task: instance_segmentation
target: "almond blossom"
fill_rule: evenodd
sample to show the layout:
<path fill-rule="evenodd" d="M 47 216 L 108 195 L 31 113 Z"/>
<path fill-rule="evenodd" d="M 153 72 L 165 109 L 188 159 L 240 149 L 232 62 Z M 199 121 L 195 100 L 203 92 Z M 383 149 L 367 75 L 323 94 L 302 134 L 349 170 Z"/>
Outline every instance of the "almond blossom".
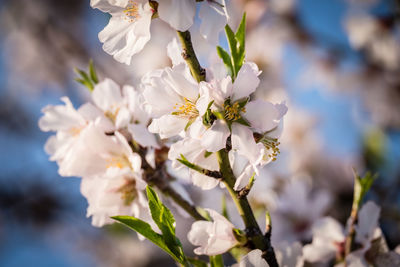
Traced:
<path fill-rule="evenodd" d="M 189 123 L 197 118 L 199 113 L 196 106 L 196 102 L 198 97 L 198 84 L 191 75 L 189 70 L 185 63 L 181 63 L 171 68 L 167 68 L 160 70 L 153 71 L 143 78 L 142 82 L 144 98 L 149 111 L 153 119 L 149 127 L 150 132 L 159 134 L 161 138 L 168 138 L 179 134 L 189 126 Z"/>
<path fill-rule="evenodd" d="M 345 232 L 342 226 L 334 219 L 330 217 L 326 217 L 316 221 L 313 227 L 313 240 L 311 244 L 304 246 L 303 251 L 305 260 L 312 262 L 327 262 L 332 259 L 338 254 L 342 254 L 343 252 L 345 239 Z M 369 201 L 363 205 L 358 214 L 358 222 L 355 227 L 356 231 L 355 240 L 361 247 L 347 256 L 345 260 L 349 266 L 369 266 L 364 256 L 371 246 L 371 242 L 381 235 L 380 229 L 378 227 L 378 221 L 380 212 L 380 208 L 373 202 Z"/>
<path fill-rule="evenodd" d="M 121 91 L 121 87 L 112 80 L 107 78 L 95 86 L 92 94 L 92 98 L 97 107 L 103 111 L 105 116 L 111 120 L 115 125 L 115 130 L 127 130 L 131 135 L 134 141 L 144 147 L 149 147 L 158 148 L 159 146 L 154 135 L 148 132 L 147 128 L 150 118 L 148 113 L 143 105 L 144 100 L 142 94 L 132 86 L 127 85 L 123 86 Z"/>
<path fill-rule="evenodd" d="M 198 246 L 194 251 L 197 255 L 216 255 L 221 254 L 227 251 L 238 243 L 233 233 L 234 227 L 227 219 L 215 211 L 210 209 L 205 209 L 209 214 L 214 222 L 206 221 L 197 221 L 193 223 L 191 229 L 188 234 L 188 239 L 193 245 Z"/>
<path fill-rule="evenodd" d="M 195 139 L 190 138 L 186 138 L 171 145 L 168 155 L 168 157 L 172 162 L 172 167 L 176 169 L 180 169 L 185 166 L 176 159 L 180 159 L 182 154 L 188 161 L 201 167 L 211 171 L 218 171 L 219 169 L 218 162 L 215 153 L 209 153 L 201 146 L 200 141 Z M 210 177 L 189 168 L 189 173 L 191 180 L 193 184 L 200 187 L 205 190 L 211 189 L 218 185 L 219 181 L 216 178 Z"/>
<path fill-rule="evenodd" d="M 86 127 L 85 131 L 82 132 L 80 137 L 68 153 L 60 166 L 59 173 L 64 176 L 79 176 L 83 177 L 100 176 L 109 171 L 113 171 L 114 168 L 131 170 L 133 172 L 138 174 L 141 170 L 141 158 L 138 154 L 133 152 L 126 139 L 123 135 L 116 131 L 113 136 L 108 136 L 94 125 L 91 123 Z"/>
<path fill-rule="evenodd" d="M 256 100 L 248 102 L 250 96 L 256 89 L 259 84 L 259 72 L 258 68 L 254 63 L 246 62 L 241 68 L 234 82 L 233 83 L 232 78 L 219 70 L 215 71 L 211 82 L 200 82 L 200 97 L 198 101 L 199 110 L 201 110 L 200 115 L 203 116 L 207 110 L 207 106 L 212 103 L 211 109 L 215 113 L 219 114 L 219 118 L 215 119 L 209 128 L 200 130 L 194 136 L 200 139 L 203 146 L 207 151 L 215 152 L 225 147 L 227 139 L 231 134 L 232 149 L 236 151 L 240 154 L 248 158 L 249 162 L 255 166 L 262 163 L 264 164 L 274 159 L 279 151 L 277 137 L 279 137 L 282 119 L 287 110 L 286 104 L 275 104 L 260 100 Z M 254 139 L 254 133 L 257 133 L 257 140 Z"/>
<path fill-rule="evenodd" d="M 302 252 L 302 245 L 298 242 L 290 244 L 286 243 L 282 243 L 281 245 L 277 247 L 276 252 L 277 256 L 277 260 L 280 266 L 285 267 L 303 267 L 304 263 Z M 262 250 L 256 249 L 251 251 L 247 254 L 241 258 L 240 262 L 231 267 L 269 267 L 268 263 L 265 260 L 262 256 Z"/>
<path fill-rule="evenodd" d="M 200 34 L 212 44 L 218 44 L 218 36 L 228 22 L 229 17 L 227 11 L 225 0 L 207 0 L 200 3 L 199 17 L 201 21 L 200 30 Z M 158 13 L 161 19 L 167 22 L 172 27 L 180 31 L 187 31 L 193 24 L 196 12 L 196 0 L 160 0 L 158 3 Z"/>
<path fill-rule="evenodd" d="M 146 183 L 138 176 L 133 175 L 129 170 L 116 168 L 102 176 L 89 177 L 82 179 L 81 186 L 81 194 L 86 197 L 88 201 L 87 216 L 92 216 L 92 225 L 98 227 L 108 224 L 113 223 L 113 221 L 110 217 L 122 214 L 127 215 L 131 215 L 144 220 L 150 219 L 150 216 L 147 201 L 143 193 L 146 186 Z"/>
<path fill-rule="evenodd" d="M 56 135 L 51 136 L 47 141 L 45 147 L 46 152 L 51 155 L 50 160 L 55 161 L 62 166 L 66 156 L 78 141 L 81 135 L 90 123 L 96 126 L 100 131 L 105 132 L 112 131 L 114 127 L 111 121 L 104 116 L 102 111 L 90 103 L 83 104 L 77 111 L 73 106 L 68 97 L 62 97 L 61 100 L 66 104 L 53 106 L 51 105 L 45 107 L 42 111 L 45 115 L 39 119 L 39 128 L 43 131 L 57 131 Z"/>
<path fill-rule="evenodd" d="M 104 51 L 113 56 L 116 61 L 130 65 L 132 58 L 132 56 L 141 51 L 145 45 L 150 39 L 150 29 L 151 19 L 154 11 L 146 0 L 120 0 L 116 1 L 108 0 L 91 0 L 91 4 L 92 8 L 96 8 L 111 15 L 109 23 L 98 35 L 100 42 L 102 42 Z"/>

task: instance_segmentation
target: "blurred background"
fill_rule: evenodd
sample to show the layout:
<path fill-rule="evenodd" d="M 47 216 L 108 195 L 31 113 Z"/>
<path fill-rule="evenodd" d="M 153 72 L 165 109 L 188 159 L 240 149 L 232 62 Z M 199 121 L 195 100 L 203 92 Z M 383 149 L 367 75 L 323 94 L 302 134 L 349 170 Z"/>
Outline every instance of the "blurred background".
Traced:
<path fill-rule="evenodd" d="M 280 240 L 309 242 L 311 238 L 310 228 L 314 220 L 329 214 L 344 223 L 350 212 L 353 186 L 353 167 L 361 174 L 368 170 L 380 174 L 367 197 L 382 207 L 380 223 L 390 248 L 395 248 L 400 242 L 400 3 L 394 0 L 381 1 L 375 0 L 228 0 L 231 26 L 236 27 L 245 9 L 248 19 L 247 44 L 247 59 L 256 62 L 262 70 L 262 83 L 254 96 L 274 102 L 286 101 L 289 108 L 281 143 L 281 153 L 277 161 L 264 168 L 250 197 L 257 212 L 267 208 L 271 211 L 274 225 L 273 242 Z M 101 77 L 109 77 L 123 84 L 135 85 L 143 74 L 150 70 L 171 65 L 164 49 L 176 33 L 161 21 L 155 20 L 151 27 L 152 39 L 130 67 L 118 63 L 103 51 L 97 35 L 107 23 L 109 18 L 106 14 L 90 8 L 89 1 L 73 0 L 1 0 L 0 5 L 0 163 L 0 266 L 161 266 L 174 265 L 169 259 L 149 242 L 137 242 L 135 234 L 115 225 L 98 229 L 91 226 L 90 218 L 86 218 L 86 201 L 80 193 L 78 178 L 60 178 L 55 162 L 50 162 L 42 147 L 50 134 L 41 132 L 37 125 L 43 107 L 50 104 L 60 104 L 60 96 L 69 96 L 76 107 L 90 99 L 87 90 L 75 81 L 74 67 L 85 69 L 91 57 Z M 196 36 L 198 24 L 191 29 L 195 48 L 205 66 L 216 60 L 215 48 Z M 198 189 L 186 186 L 200 205 L 220 210 L 221 191 L 217 189 L 201 194 Z M 183 241 L 190 222 L 178 221 L 178 230 Z M 221 42 L 226 45 L 225 38 L 221 33 Z"/>

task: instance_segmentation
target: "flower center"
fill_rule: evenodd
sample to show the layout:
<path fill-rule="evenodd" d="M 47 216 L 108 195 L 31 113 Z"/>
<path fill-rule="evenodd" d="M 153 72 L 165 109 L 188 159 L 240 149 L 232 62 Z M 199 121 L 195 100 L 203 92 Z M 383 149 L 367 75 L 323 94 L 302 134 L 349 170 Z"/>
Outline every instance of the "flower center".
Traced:
<path fill-rule="evenodd" d="M 118 187 L 117 192 L 121 194 L 121 198 L 124 202 L 124 205 L 129 206 L 136 198 L 137 197 L 136 182 L 134 179 L 126 179 L 124 184 L 119 188 Z"/>
<path fill-rule="evenodd" d="M 173 109 L 177 111 L 172 112 L 172 115 L 176 115 L 182 117 L 190 119 L 197 117 L 199 114 L 198 110 L 197 110 L 194 102 L 186 98 L 184 98 L 184 103 L 182 104 L 176 103 Z"/>
<path fill-rule="evenodd" d="M 81 131 L 85 128 L 86 124 L 85 126 L 81 125 L 83 126 L 71 127 L 68 131 L 71 135 L 75 137 L 79 135 Z"/>
<path fill-rule="evenodd" d="M 280 142 L 278 142 L 278 139 L 274 138 L 270 138 L 265 136 L 259 141 L 264 144 L 269 153 L 265 154 L 273 161 L 275 161 L 277 156 L 280 152 L 280 150 L 278 146 L 280 145 Z"/>
<path fill-rule="evenodd" d="M 139 7 L 138 3 L 133 0 L 129 0 L 127 7 L 125 8 L 123 12 L 125 13 L 126 17 L 126 18 L 129 22 L 133 22 L 139 19 L 140 17 L 139 11 Z"/>
<path fill-rule="evenodd" d="M 237 120 L 241 118 L 240 112 L 246 112 L 246 111 L 245 107 L 241 107 L 239 103 L 240 102 L 235 102 L 233 105 L 229 104 L 224 104 L 224 108 L 225 112 L 224 118 L 229 121 L 233 121 Z"/>
<path fill-rule="evenodd" d="M 116 119 L 120 110 L 120 107 L 116 107 L 118 108 L 113 108 L 113 111 L 109 110 L 108 109 L 105 113 L 104 111 L 104 115 L 110 119 L 115 123 L 116 121 Z"/>
<path fill-rule="evenodd" d="M 115 167 L 121 169 L 125 167 L 130 167 L 131 164 L 130 163 L 129 159 L 124 155 L 120 155 L 118 156 L 114 156 L 108 159 L 107 158 L 107 163 L 106 167 L 108 168 Z"/>

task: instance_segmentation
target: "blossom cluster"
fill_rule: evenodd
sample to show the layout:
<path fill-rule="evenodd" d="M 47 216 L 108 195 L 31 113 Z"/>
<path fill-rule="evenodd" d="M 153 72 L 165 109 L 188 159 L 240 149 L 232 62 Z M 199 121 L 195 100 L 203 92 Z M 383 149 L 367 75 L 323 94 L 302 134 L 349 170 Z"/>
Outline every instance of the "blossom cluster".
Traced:
<path fill-rule="evenodd" d="M 165 185 L 169 186 L 175 170 L 187 169 L 192 184 L 204 190 L 227 187 L 237 204 L 246 198 L 264 166 L 275 161 L 280 153 L 280 140 L 283 130 L 285 116 L 288 111 L 285 101 L 273 103 L 254 96 L 259 85 L 261 72 L 256 63 L 242 58 L 238 67 L 233 51 L 238 48 L 231 48 L 232 55 L 230 68 L 225 57 L 204 69 L 204 79 L 198 80 L 186 60 L 193 56 L 180 48 L 177 39 L 172 39 L 167 48 L 172 66 L 154 70 L 145 74 L 137 84 L 120 86 L 109 77 L 99 81 L 92 76 L 89 82 L 92 86 L 91 101 L 76 109 L 66 96 L 61 99 L 65 104 L 48 106 L 43 109 L 44 116 L 39 121 L 40 130 L 57 132 L 46 142 L 45 149 L 51 160 L 57 162 L 60 176 L 81 176 L 81 193 L 88 201 L 87 217 L 91 216 L 93 225 L 99 227 L 114 222 L 111 217 L 119 215 L 132 216 L 150 224 L 152 229 L 163 234 L 166 230 L 154 221 L 154 213 L 145 194 L 146 186 L 153 185 L 163 193 Z M 187 238 L 195 246 L 194 253 L 199 255 L 218 256 L 236 247 L 245 249 L 238 266 L 268 266 L 277 262 L 283 266 L 302 266 L 306 263 L 329 264 L 336 259 L 347 266 L 368 266 L 366 255 L 376 240 L 383 238 L 378 223 L 380 207 L 369 201 L 358 211 L 358 221 L 352 223 L 356 233 L 353 241 L 360 249 L 344 252 L 350 230 L 344 228 L 331 217 L 321 217 L 330 202 L 329 198 L 322 194 L 310 198 L 310 191 L 306 184 L 294 180 L 282 190 L 282 195 L 275 202 L 276 208 L 272 222 L 278 219 L 283 222 L 273 231 L 292 235 L 283 242 L 272 239 L 276 250 L 276 256 L 265 256 L 269 248 L 256 247 L 248 233 L 248 224 L 245 233 L 241 231 L 225 216 L 212 209 L 204 209 L 205 216 L 193 223 Z M 118 61 L 129 65 L 150 39 L 150 26 L 153 19 L 160 19 L 179 32 L 187 31 L 192 27 L 197 12 L 201 21 L 200 34 L 212 44 L 217 44 L 219 33 L 229 20 L 225 0 L 194 1 L 190 0 L 135 1 L 131 0 L 91 0 L 91 6 L 111 15 L 109 23 L 98 35 L 104 50 Z M 257 234 L 270 243 L 271 231 Z M 227 179 L 225 169 L 234 177 L 232 188 Z M 228 167 L 222 158 L 223 152 L 228 156 Z M 300 242 L 312 238 L 312 242 L 303 246 Z M 174 170 L 167 170 L 168 160 Z M 230 35 L 228 27 L 227 38 L 238 38 Z M 295 198 L 295 191 L 299 191 L 300 198 Z M 289 231 L 295 228 L 295 234 Z M 161 178 L 162 186 L 158 182 Z"/>

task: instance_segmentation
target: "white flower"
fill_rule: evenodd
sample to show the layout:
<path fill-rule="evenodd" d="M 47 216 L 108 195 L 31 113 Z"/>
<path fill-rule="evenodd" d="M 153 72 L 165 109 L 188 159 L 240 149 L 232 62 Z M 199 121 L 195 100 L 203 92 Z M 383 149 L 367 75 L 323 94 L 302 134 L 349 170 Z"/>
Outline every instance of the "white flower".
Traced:
<path fill-rule="evenodd" d="M 200 97 L 197 104 L 200 115 L 204 115 L 210 102 L 213 101 L 211 109 L 220 113 L 223 118 L 216 119 L 209 128 L 191 135 L 200 139 L 204 148 L 208 151 L 215 152 L 225 147 L 227 138 L 231 135 L 232 147 L 233 150 L 246 157 L 253 166 L 262 163 L 267 163 L 275 158 L 279 150 L 278 147 L 277 137 L 279 137 L 283 117 L 287 111 L 286 104 L 281 104 L 275 105 L 265 101 L 258 100 L 247 102 L 250 96 L 256 89 L 259 83 L 259 72 L 257 66 L 253 63 L 244 63 L 238 74 L 236 80 L 232 83 L 231 77 L 222 72 L 218 67 L 216 72 L 210 75 L 214 78 L 209 82 L 200 82 Z M 258 144 L 253 136 L 253 131 L 259 133 Z M 272 134 L 272 131 L 278 129 L 276 134 Z M 269 160 L 264 154 L 269 155 Z"/>
<path fill-rule="evenodd" d="M 182 140 L 175 143 L 171 146 L 168 154 L 168 158 L 172 161 L 172 167 L 176 169 L 182 168 L 185 166 L 176 160 L 181 158 L 181 154 L 190 162 L 208 170 L 213 171 L 218 171 L 219 169 L 218 162 L 215 154 L 207 154 L 207 151 L 201 146 L 200 141 L 195 139 L 190 138 L 186 138 Z M 189 169 L 190 178 L 193 184 L 200 187 L 205 190 L 211 189 L 218 185 L 219 181 L 215 178 L 207 176 L 192 169 Z"/>
<path fill-rule="evenodd" d="M 39 119 L 39 128 L 43 131 L 57 131 L 56 135 L 50 137 L 46 143 L 45 148 L 46 152 L 51 155 L 50 160 L 57 161 L 60 166 L 65 157 L 80 137 L 81 133 L 85 130 L 89 123 L 95 124 L 97 128 L 104 132 L 112 131 L 114 127 L 112 123 L 104 116 L 102 112 L 93 105 L 89 103 L 83 104 L 77 111 L 73 106 L 69 99 L 65 96 L 60 99 L 66 104 L 54 106 L 50 105 L 42 109 L 44 116 Z"/>
<path fill-rule="evenodd" d="M 111 17 L 108 24 L 99 34 L 99 39 L 103 44 L 104 51 L 113 56 L 117 61 L 130 65 L 133 56 L 142 50 L 145 45 L 150 39 L 150 29 L 151 19 L 154 12 L 147 1 L 143 0 L 91 0 L 91 6 L 105 12 L 110 13 Z"/>
<path fill-rule="evenodd" d="M 109 217 L 119 215 L 127 215 L 146 220 L 148 219 L 150 215 L 146 199 L 143 192 L 147 184 L 138 176 L 134 176 L 130 170 L 122 169 L 113 169 L 113 171 L 101 176 L 83 178 L 81 184 L 81 194 L 86 197 L 89 205 L 87 211 L 87 216 L 92 218 L 92 225 L 98 227 L 115 222 Z"/>
<path fill-rule="evenodd" d="M 276 256 L 279 266 L 284 267 L 303 267 L 304 261 L 302 255 L 302 247 L 299 241 L 291 244 L 285 243 L 275 246 Z M 241 259 L 239 263 L 232 266 L 233 267 L 269 267 L 268 263 L 262 258 L 262 250 L 256 249 L 251 251 L 243 257 Z"/>
<path fill-rule="evenodd" d="M 221 30 L 224 28 L 228 21 L 229 17 L 227 13 L 226 5 L 225 0 L 213 0 L 211 1 L 203 1 L 200 8 L 199 15 L 200 20 L 201 18 L 200 32 L 203 37 L 208 41 L 213 44 L 217 44 L 219 40 L 218 41 L 218 36 Z"/>
<path fill-rule="evenodd" d="M 89 124 L 82 133 L 80 137 L 65 157 L 59 169 L 59 173 L 63 176 L 79 176 L 84 177 L 104 175 L 107 171 L 111 171 L 115 168 L 122 169 L 128 169 L 135 173 L 140 173 L 141 169 L 141 159 L 139 155 L 132 152 L 132 150 L 124 136 L 118 132 L 114 132 L 114 136 L 108 136 L 101 131 L 93 124 Z"/>
<path fill-rule="evenodd" d="M 193 223 L 191 229 L 188 234 L 188 239 L 193 245 L 200 246 L 193 251 L 199 255 L 216 255 L 221 254 L 227 251 L 238 243 L 233 233 L 234 226 L 224 217 L 215 211 L 210 209 L 206 209 L 214 222 L 204 221 L 197 221 Z"/>
<path fill-rule="evenodd" d="M 313 226 L 312 233 L 313 231 L 313 240 L 311 244 L 305 245 L 303 249 L 304 257 L 307 261 L 312 262 L 326 262 L 331 260 L 340 251 L 344 249 L 345 234 L 342 226 L 334 219 L 330 217 L 325 217 L 318 220 Z"/>
<path fill-rule="evenodd" d="M 196 107 L 196 103 L 198 96 L 198 84 L 191 75 L 189 70 L 184 62 L 172 68 L 166 68 L 162 70 L 153 71 L 143 78 L 143 85 L 144 89 L 143 94 L 147 105 L 151 114 L 154 118 L 152 122 L 149 126 L 149 131 L 153 133 L 158 133 L 161 138 L 168 138 L 179 134 L 187 128 L 188 123 L 198 117 L 198 111 Z"/>
<path fill-rule="evenodd" d="M 92 98 L 97 107 L 103 111 L 106 117 L 113 121 L 117 129 L 119 129 L 127 126 L 131 119 L 131 115 L 127 105 L 127 99 L 125 91 L 134 89 L 126 85 L 123 89 L 124 93 L 123 95 L 121 91 L 120 86 L 110 79 L 106 78 L 106 79 L 96 85 L 92 93 Z"/>
<path fill-rule="evenodd" d="M 115 125 L 116 130 L 126 128 L 137 143 L 144 147 L 151 147 L 158 148 L 159 146 L 154 135 L 147 130 L 147 126 L 150 119 L 148 114 L 145 110 L 143 104 L 143 96 L 134 87 L 126 85 L 122 89 L 112 79 L 106 79 L 105 80 L 96 85 L 92 93 L 92 98 L 97 107 L 98 107 L 103 111 L 105 116 L 109 118 Z"/>
<path fill-rule="evenodd" d="M 159 0 L 158 3 L 158 13 L 160 18 L 168 23 L 172 27 L 180 31 L 185 31 L 189 29 L 193 24 L 194 18 L 196 11 L 196 0 Z"/>
<path fill-rule="evenodd" d="M 304 180 L 293 180 L 286 184 L 276 203 L 276 209 L 272 212 L 271 216 L 274 227 L 274 233 L 272 236 L 273 241 L 281 241 L 283 240 L 291 242 L 297 240 L 306 240 L 312 237 L 311 227 L 314 222 L 323 216 L 331 202 L 331 197 L 329 193 L 325 191 L 319 190 L 312 191 L 311 185 Z"/>
<path fill-rule="evenodd" d="M 312 262 L 326 262 L 334 258 L 336 254 L 343 253 L 345 238 L 344 228 L 334 219 L 329 217 L 325 217 L 316 222 L 313 227 L 313 240 L 311 244 L 304 246 L 303 251 L 305 260 Z M 361 208 L 358 214 L 358 222 L 355 226 L 356 233 L 355 242 L 362 247 L 361 248 L 349 254 L 345 259 L 349 266 L 369 266 L 364 257 L 365 253 L 370 249 L 372 241 L 380 236 L 381 232 L 378 226 L 378 221 L 380 212 L 380 208 L 374 203 L 369 201 Z"/>
<path fill-rule="evenodd" d="M 218 35 L 227 23 L 229 18 L 227 12 L 225 0 L 207 0 L 200 3 L 199 17 L 201 21 L 200 30 L 201 35 L 211 43 L 214 44 L 218 44 Z M 196 0 L 160 0 L 158 3 L 158 13 L 160 18 L 168 23 L 172 27 L 180 31 L 187 31 L 193 24 L 196 11 Z"/>
<path fill-rule="evenodd" d="M 248 184 L 251 177 L 257 174 L 258 176 L 258 170 L 253 167 L 249 162 L 246 157 L 239 155 L 238 153 L 231 150 L 229 153 L 229 157 L 232 170 L 236 178 L 236 181 L 234 186 L 234 190 L 238 191 L 245 187 Z"/>
<path fill-rule="evenodd" d="M 251 251 L 240 259 L 240 262 L 232 266 L 233 267 L 269 267 L 268 263 L 262 258 L 262 251 L 258 249 L 256 249 Z"/>

